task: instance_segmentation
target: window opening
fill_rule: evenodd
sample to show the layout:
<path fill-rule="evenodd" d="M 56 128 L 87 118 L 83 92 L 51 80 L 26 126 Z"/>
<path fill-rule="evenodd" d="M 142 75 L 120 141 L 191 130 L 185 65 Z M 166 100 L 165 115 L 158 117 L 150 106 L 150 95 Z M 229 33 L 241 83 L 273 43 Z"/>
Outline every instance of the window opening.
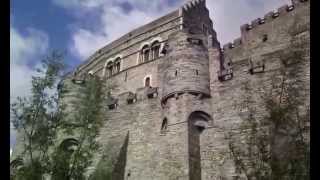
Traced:
<path fill-rule="evenodd" d="M 145 80 L 145 87 L 150 87 L 150 77 L 147 77 Z"/>
<path fill-rule="evenodd" d="M 110 61 L 107 65 L 107 75 L 108 77 L 112 76 L 113 72 L 113 63 L 111 62 Z"/>
<path fill-rule="evenodd" d="M 268 40 L 268 36 L 269 35 L 265 34 L 263 36 L 263 42 L 266 42 Z"/>
<path fill-rule="evenodd" d="M 125 76 L 124 82 L 125 81 L 126 82 L 127 81 L 127 77 L 128 73 L 126 71 Z"/>
<path fill-rule="evenodd" d="M 155 59 L 159 57 L 160 49 L 160 45 L 159 41 L 155 41 L 152 45 L 152 49 L 151 47 L 153 59 Z"/>
<path fill-rule="evenodd" d="M 121 58 L 117 58 L 115 62 L 115 73 L 121 72 L 120 71 L 120 64 Z"/>
<path fill-rule="evenodd" d="M 150 49 L 148 45 L 146 45 L 141 49 L 140 56 L 140 63 L 147 62 L 149 59 L 150 53 Z"/>
<path fill-rule="evenodd" d="M 167 118 L 164 118 L 162 122 L 161 129 L 161 131 L 162 133 L 166 131 L 168 127 L 168 122 Z"/>

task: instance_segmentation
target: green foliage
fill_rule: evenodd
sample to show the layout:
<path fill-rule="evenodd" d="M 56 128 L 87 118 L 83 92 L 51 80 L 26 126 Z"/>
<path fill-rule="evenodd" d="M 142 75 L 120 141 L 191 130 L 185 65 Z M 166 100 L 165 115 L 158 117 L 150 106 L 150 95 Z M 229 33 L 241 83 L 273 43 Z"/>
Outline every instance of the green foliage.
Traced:
<path fill-rule="evenodd" d="M 86 80 L 85 84 L 80 88 L 76 98 L 72 103 L 74 109 L 72 112 L 71 122 L 75 122 L 70 124 L 70 118 L 64 118 L 61 130 L 68 135 L 76 136 L 77 143 L 68 146 L 67 149 L 61 147 L 61 145 L 57 146 L 53 155 L 54 166 L 52 176 L 53 174 L 53 179 L 76 179 L 78 180 L 85 179 L 86 168 L 90 166 L 92 162 L 91 160 L 95 152 L 97 152 L 99 145 L 96 139 L 100 128 L 103 122 L 103 103 L 105 99 L 106 85 L 103 83 L 106 81 L 94 76 L 89 76 Z M 72 150 L 67 150 L 71 148 L 71 146 L 76 147 Z"/>
<path fill-rule="evenodd" d="M 31 96 L 27 98 L 18 97 L 16 101 L 11 104 L 11 121 L 14 127 L 23 137 L 23 150 L 20 155 L 24 161 L 23 166 L 17 173 L 17 177 L 21 179 L 41 179 L 42 175 L 48 172 L 50 164 L 49 159 L 49 147 L 53 145 L 53 142 L 56 136 L 56 130 L 59 125 L 62 114 L 63 107 L 58 105 L 58 96 L 55 90 L 57 82 L 61 76 L 64 67 L 63 58 L 63 54 L 56 51 L 54 51 L 42 61 L 42 69 L 38 70 L 39 74 L 38 76 L 32 77 L 32 83 Z"/>
<path fill-rule="evenodd" d="M 43 169 L 44 168 L 42 164 L 41 160 L 37 159 L 33 159 L 35 160 L 31 163 L 30 162 L 25 164 L 16 172 L 12 178 L 12 179 L 19 180 L 42 180 L 42 175 L 45 173 Z"/>

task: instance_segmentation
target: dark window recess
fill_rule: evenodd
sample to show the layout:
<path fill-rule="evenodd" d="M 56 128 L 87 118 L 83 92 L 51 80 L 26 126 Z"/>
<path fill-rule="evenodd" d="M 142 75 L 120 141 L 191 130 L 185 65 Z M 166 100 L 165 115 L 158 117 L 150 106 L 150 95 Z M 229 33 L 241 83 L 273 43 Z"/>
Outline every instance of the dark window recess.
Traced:
<path fill-rule="evenodd" d="M 150 100 L 151 99 L 158 96 L 158 88 L 157 87 L 153 88 L 154 87 L 149 87 L 147 90 L 147 96 Z"/>
<path fill-rule="evenodd" d="M 131 92 L 128 94 L 127 101 L 127 103 L 130 104 L 132 104 L 137 101 L 136 94 L 135 94 Z"/>
<path fill-rule="evenodd" d="M 179 75 L 178 74 L 178 70 L 175 71 L 175 76 Z"/>
<path fill-rule="evenodd" d="M 167 54 L 169 46 L 166 42 L 164 46 L 162 49 L 161 53 L 165 55 Z"/>
<path fill-rule="evenodd" d="M 157 59 L 159 56 L 160 52 L 160 48 L 161 44 L 160 45 L 159 41 L 155 41 L 152 45 L 151 49 L 152 53 L 152 55 L 153 59 Z"/>
<path fill-rule="evenodd" d="M 268 35 L 266 34 L 264 34 L 262 39 L 264 43 L 265 42 L 268 40 Z"/>
<path fill-rule="evenodd" d="M 108 105 L 109 110 L 111 110 L 116 109 L 117 105 L 115 104 L 110 104 L 112 105 Z"/>
<path fill-rule="evenodd" d="M 121 72 L 120 71 L 120 65 L 121 59 L 119 58 L 118 57 L 115 61 L 115 73 Z"/>
<path fill-rule="evenodd" d="M 133 104 L 134 102 L 134 100 L 132 99 L 128 99 L 127 102 L 129 104 Z"/>
<path fill-rule="evenodd" d="M 147 45 L 145 45 L 141 50 L 139 61 L 141 61 L 138 63 L 141 63 L 149 61 L 150 47 Z"/>
<path fill-rule="evenodd" d="M 111 62 L 110 61 L 107 65 L 107 69 L 106 67 L 107 71 L 107 75 L 108 77 L 112 76 L 113 72 L 113 63 Z"/>
<path fill-rule="evenodd" d="M 250 68 L 249 70 L 250 74 L 263 73 L 265 70 L 265 65 L 263 61 L 261 61 L 253 62 L 251 59 L 249 62 Z"/>
<path fill-rule="evenodd" d="M 148 49 L 143 52 L 144 56 L 144 62 L 150 61 L 149 60 L 149 54 L 150 50 Z"/>
<path fill-rule="evenodd" d="M 222 82 L 223 81 L 231 80 L 233 77 L 233 70 L 231 69 L 226 69 L 222 70 L 218 72 L 218 80 Z"/>
<path fill-rule="evenodd" d="M 201 39 L 189 38 L 186 40 L 192 44 L 198 45 L 202 45 L 203 44 Z"/>
<path fill-rule="evenodd" d="M 150 87 L 150 77 L 147 77 L 145 81 L 145 87 Z"/>
<path fill-rule="evenodd" d="M 199 73 L 197 69 L 196 71 L 196 75 L 199 75 Z"/>
<path fill-rule="evenodd" d="M 126 83 L 127 79 L 128 73 L 126 71 L 124 80 Z"/>
<path fill-rule="evenodd" d="M 112 97 L 110 92 L 108 92 L 107 105 L 110 110 L 116 109 L 118 104 L 118 99 L 116 99 Z"/>
<path fill-rule="evenodd" d="M 203 26 L 203 32 L 206 36 L 208 33 L 208 29 L 206 25 L 204 23 Z"/>
<path fill-rule="evenodd" d="M 167 130 L 168 126 L 168 122 L 167 118 L 164 118 L 162 122 L 161 129 L 161 133 L 165 132 Z"/>

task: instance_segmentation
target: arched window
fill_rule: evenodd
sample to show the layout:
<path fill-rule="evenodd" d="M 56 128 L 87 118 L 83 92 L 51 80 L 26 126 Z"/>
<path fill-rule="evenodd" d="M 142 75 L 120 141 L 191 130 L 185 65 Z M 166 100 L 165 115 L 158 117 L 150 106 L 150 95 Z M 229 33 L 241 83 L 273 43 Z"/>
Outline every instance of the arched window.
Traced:
<path fill-rule="evenodd" d="M 147 77 L 145 80 L 145 87 L 150 87 L 150 77 Z"/>
<path fill-rule="evenodd" d="M 209 114 L 208 114 L 202 111 L 194 111 L 189 115 L 188 122 L 188 131 L 189 152 L 188 150 L 189 156 L 189 174 L 191 178 L 189 179 L 201 179 L 201 171 L 198 170 L 201 169 L 201 160 L 200 137 L 202 132 L 207 128 L 208 128 L 208 122 L 213 120 Z"/>
<path fill-rule="evenodd" d="M 114 65 L 114 72 L 116 73 L 120 72 L 120 68 L 121 58 L 119 57 L 115 60 Z"/>
<path fill-rule="evenodd" d="M 107 65 L 106 69 L 107 71 L 107 77 L 108 77 L 112 76 L 113 72 L 113 62 L 110 61 Z"/>
<path fill-rule="evenodd" d="M 160 53 L 160 47 L 161 45 L 159 41 L 155 41 L 152 45 L 151 47 L 152 55 L 153 59 L 155 59 L 159 57 Z"/>
<path fill-rule="evenodd" d="M 79 145 L 79 141 L 73 138 L 68 138 L 64 140 L 63 140 L 60 145 L 59 148 L 60 146 L 61 150 L 67 151 L 69 152 L 73 152 L 78 145 Z"/>
<path fill-rule="evenodd" d="M 149 61 L 150 51 L 150 47 L 147 45 L 146 45 L 142 48 L 141 52 L 141 56 L 139 57 L 141 57 L 141 61 L 139 62 L 143 63 L 141 62 L 145 62 Z"/>

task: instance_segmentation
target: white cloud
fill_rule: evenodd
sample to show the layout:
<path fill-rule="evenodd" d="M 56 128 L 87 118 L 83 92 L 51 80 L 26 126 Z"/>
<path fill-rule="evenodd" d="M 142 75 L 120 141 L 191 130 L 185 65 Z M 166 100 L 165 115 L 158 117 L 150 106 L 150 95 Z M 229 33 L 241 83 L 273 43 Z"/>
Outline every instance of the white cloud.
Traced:
<path fill-rule="evenodd" d="M 170 11 L 173 7 L 169 7 L 169 0 L 158 1 L 141 0 L 137 1 L 131 0 L 112 0 L 108 1 L 96 0 L 73 0 L 69 2 L 65 2 L 64 0 L 53 0 L 54 3 L 68 9 L 72 9 L 79 8 L 83 13 L 87 13 L 90 11 L 98 12 L 97 10 L 102 11 L 99 15 L 99 27 L 87 28 L 79 27 L 81 26 L 76 27 L 71 38 L 72 41 L 70 46 L 71 52 L 82 60 L 85 60 L 97 50 L 107 44 L 123 35 L 133 29 L 145 24 Z M 129 11 L 125 11 L 120 7 L 124 2 L 130 5 L 132 9 Z M 74 12 L 75 16 L 79 16 L 79 12 Z"/>
<path fill-rule="evenodd" d="M 85 28 L 80 26 L 73 32 L 71 45 L 70 46 L 71 51 L 82 60 L 85 60 L 97 50 L 107 44 L 135 28 L 145 24 L 165 14 L 174 9 L 176 9 L 183 5 L 183 2 L 188 0 L 178 0 L 174 3 L 169 0 L 113 0 L 73 0 L 69 1 L 61 0 L 53 0 L 54 3 L 63 7 L 77 9 L 76 13 L 79 17 L 79 11 L 86 15 L 89 11 L 96 12 L 100 12 L 98 21 L 100 22 L 95 27 Z M 240 37 L 240 26 L 245 23 L 251 22 L 253 19 L 264 16 L 269 11 L 276 9 L 282 5 L 289 2 L 291 0 L 236 0 L 207 0 L 207 6 L 210 11 L 210 16 L 214 23 L 214 28 L 217 32 L 219 41 L 223 44 L 232 41 L 236 38 Z M 119 6 L 124 3 L 131 5 L 131 11 L 125 11 Z M 83 20 L 83 17 L 79 19 L 80 25 Z"/>
<path fill-rule="evenodd" d="M 32 28 L 27 29 L 27 35 L 22 35 L 18 30 L 11 26 L 10 29 L 10 98 L 13 102 L 18 96 L 23 97 L 30 95 L 31 89 L 31 82 L 32 76 L 38 74 L 33 68 L 29 66 L 31 62 L 35 66 L 39 66 L 39 62 L 33 62 L 39 55 L 42 55 L 48 49 L 49 39 L 47 35 L 43 32 Z M 16 132 L 13 128 L 11 123 L 10 132 L 10 147 L 14 146 L 16 139 Z"/>
<path fill-rule="evenodd" d="M 72 37 L 71 52 L 76 55 L 80 57 L 81 59 L 85 59 L 86 58 L 99 48 L 100 48 L 104 45 L 105 45 L 107 39 L 104 35 L 96 34 L 88 30 L 84 29 L 80 29 L 74 33 Z"/>
<path fill-rule="evenodd" d="M 49 41 L 48 36 L 44 32 L 31 28 L 27 29 L 27 35 L 24 36 L 20 33 L 13 27 L 10 27 L 10 97 L 14 98 L 18 96 L 26 96 L 30 93 L 31 83 L 31 77 L 36 73 L 34 69 L 29 66 L 35 59 L 33 59 L 43 54 L 48 49 L 48 45 Z"/>
<path fill-rule="evenodd" d="M 89 8 L 96 7 L 102 4 L 104 0 L 53 0 L 53 4 L 54 3 L 57 5 L 61 6 L 65 8 L 80 8 L 78 7 Z"/>

